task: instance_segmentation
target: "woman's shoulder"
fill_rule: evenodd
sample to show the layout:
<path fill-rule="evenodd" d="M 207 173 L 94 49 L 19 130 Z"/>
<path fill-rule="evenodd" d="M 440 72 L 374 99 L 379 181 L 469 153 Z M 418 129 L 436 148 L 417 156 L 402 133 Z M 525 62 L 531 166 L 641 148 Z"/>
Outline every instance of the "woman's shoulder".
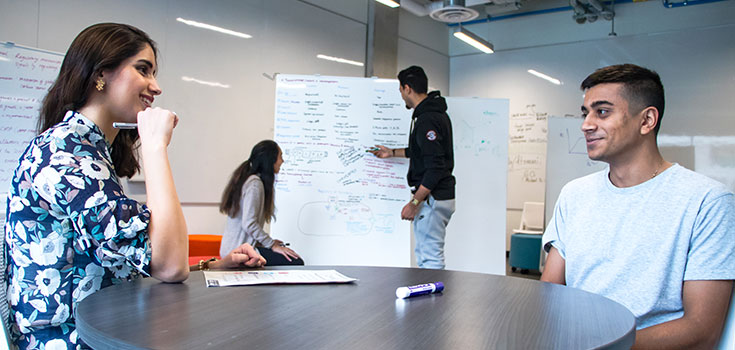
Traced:
<path fill-rule="evenodd" d="M 255 188 L 260 189 L 264 188 L 263 182 L 262 181 L 260 177 L 256 174 L 251 174 L 246 180 L 246 181 L 243 186 L 243 192 L 244 192 L 246 188 Z"/>

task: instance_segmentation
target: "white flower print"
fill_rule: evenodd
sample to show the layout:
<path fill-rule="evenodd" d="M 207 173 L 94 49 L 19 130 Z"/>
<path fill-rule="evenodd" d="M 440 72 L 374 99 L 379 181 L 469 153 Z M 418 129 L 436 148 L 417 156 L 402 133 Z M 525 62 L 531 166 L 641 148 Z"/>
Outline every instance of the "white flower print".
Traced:
<path fill-rule="evenodd" d="M 30 242 L 30 251 L 31 259 L 37 264 L 45 266 L 53 264 L 62 256 L 66 239 L 60 236 L 55 232 L 53 232 L 46 237 L 41 238 L 40 242 Z"/>
<path fill-rule="evenodd" d="M 54 153 L 53 153 L 50 158 L 50 164 L 53 165 L 66 165 L 73 164 L 74 162 L 74 158 L 73 154 L 66 152 L 62 151 L 58 151 Z"/>
<path fill-rule="evenodd" d="M 104 180 L 110 178 L 110 173 L 108 167 L 103 163 L 94 159 L 82 158 L 80 162 L 82 172 L 84 175 L 94 179 L 100 180 Z"/>
<path fill-rule="evenodd" d="M 42 160 L 42 152 L 40 148 L 36 146 L 32 146 L 30 156 L 24 157 L 20 165 L 19 172 L 24 171 L 30 168 L 30 173 L 32 174 L 36 172 L 38 167 Z"/>
<path fill-rule="evenodd" d="M 67 127 L 55 127 L 48 137 L 52 138 L 61 139 L 66 139 L 73 131 L 71 128 Z"/>
<path fill-rule="evenodd" d="M 82 301 L 85 298 L 100 289 L 102 278 L 104 274 L 104 269 L 94 263 L 91 263 L 86 266 L 85 270 L 86 276 L 80 281 L 78 285 L 73 292 L 73 296 L 76 300 L 78 302 Z"/>
<path fill-rule="evenodd" d="M 85 188 L 85 184 L 84 180 L 80 177 L 69 175 L 65 175 L 64 178 L 73 186 L 79 189 L 83 189 Z"/>
<path fill-rule="evenodd" d="M 77 330 L 75 329 L 76 330 L 72 331 L 69 338 L 72 343 L 75 344 L 77 343 Z"/>
<path fill-rule="evenodd" d="M 80 118 L 70 120 L 69 122 L 72 130 L 77 133 L 83 136 L 90 132 L 90 127 L 86 125 L 86 124 L 85 120 L 80 117 Z"/>
<path fill-rule="evenodd" d="M 107 197 L 103 191 L 98 191 L 93 195 L 86 200 L 84 207 L 86 208 L 90 208 L 95 207 L 104 203 L 107 202 Z"/>
<path fill-rule="evenodd" d="M 65 304 L 59 304 L 51 321 L 52 324 L 60 324 L 64 322 L 68 319 L 70 315 L 69 310 L 69 306 Z"/>
<path fill-rule="evenodd" d="M 133 238 L 137 236 L 139 232 L 147 228 L 147 224 L 145 223 L 137 217 L 136 217 L 128 222 L 121 221 L 117 224 L 119 225 L 119 230 L 123 232 L 123 236 L 126 238 Z"/>
<path fill-rule="evenodd" d="M 27 242 L 27 236 L 25 227 L 21 222 L 17 222 L 15 226 L 14 232 L 23 242 Z"/>
<path fill-rule="evenodd" d="M 34 299 L 29 301 L 29 305 L 30 303 L 34 308 L 40 312 L 45 313 L 47 310 L 47 306 L 45 302 L 41 299 Z"/>
<path fill-rule="evenodd" d="M 17 283 L 9 283 L 7 293 L 7 298 L 10 304 L 14 306 L 19 304 L 20 300 L 20 296 L 21 288 Z M 22 281 L 24 279 L 25 271 L 23 268 L 18 268 L 16 274 L 13 279 L 18 281 Z"/>
<path fill-rule="evenodd" d="M 47 350 L 66 350 L 67 348 L 67 344 L 64 340 L 60 339 L 52 339 L 45 344 L 44 349 Z"/>
<path fill-rule="evenodd" d="M 124 263 L 121 265 L 114 266 L 110 268 L 113 272 L 115 277 L 118 278 L 126 278 L 130 277 L 131 273 L 131 267 Z"/>
<path fill-rule="evenodd" d="M 27 267 L 31 264 L 31 259 L 27 256 L 26 256 L 24 252 L 18 249 L 13 249 L 10 253 L 10 254 L 16 265 L 22 268 Z M 23 245 L 19 245 L 26 251 L 28 251 L 29 245 L 30 244 L 21 244 Z M 16 242 L 16 244 L 18 243 L 20 242 Z"/>
<path fill-rule="evenodd" d="M 23 318 L 23 316 L 20 312 L 16 312 L 15 314 L 15 318 L 16 322 L 19 327 L 21 332 L 23 333 L 27 333 L 30 331 L 29 328 L 31 325 L 30 321 L 27 319 Z"/>
<path fill-rule="evenodd" d="M 56 292 L 60 284 L 61 279 L 60 272 L 56 269 L 51 268 L 41 271 L 40 270 L 35 278 L 36 285 L 43 296 L 48 296 Z"/>
<path fill-rule="evenodd" d="M 110 239 L 114 237 L 117 233 L 117 228 L 116 221 L 114 220 L 110 220 L 106 227 L 104 231 L 104 235 L 106 239 Z"/>
<path fill-rule="evenodd" d="M 30 202 L 25 198 L 17 196 L 12 196 L 8 205 L 11 213 L 20 211 L 24 209 L 25 207 L 30 205 Z"/>
<path fill-rule="evenodd" d="M 107 251 L 103 251 L 102 266 L 108 268 L 108 270 L 111 270 L 116 278 L 126 278 L 130 276 L 131 268 L 126 264 L 126 260 L 124 256 L 121 256 L 117 253 L 112 253 Z"/>
<path fill-rule="evenodd" d="M 51 203 L 55 203 L 56 190 L 55 186 L 60 182 L 61 178 L 60 174 L 54 169 L 50 167 L 45 167 L 37 174 L 33 180 L 32 186 L 41 197 L 47 201 Z"/>

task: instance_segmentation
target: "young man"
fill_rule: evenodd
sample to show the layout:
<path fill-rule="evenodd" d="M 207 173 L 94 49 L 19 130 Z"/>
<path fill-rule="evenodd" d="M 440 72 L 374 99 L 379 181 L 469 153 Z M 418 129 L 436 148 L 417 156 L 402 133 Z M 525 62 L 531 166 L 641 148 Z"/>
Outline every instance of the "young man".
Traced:
<path fill-rule="evenodd" d="M 664 109 L 664 91 L 659 77 L 655 72 L 630 64 L 603 67 L 587 77 L 580 86 L 585 93 L 582 111 L 584 118 L 583 126 L 589 158 L 609 163 L 609 169 L 571 181 L 563 188 L 543 238 L 544 246 L 549 253 L 541 281 L 563 284 L 605 296 L 624 305 L 636 316 L 637 330 L 635 348 L 658 349 L 711 349 L 717 342 L 721 334 L 735 277 L 735 197 L 724 185 L 665 160 L 659 152 L 656 140 Z"/>
<path fill-rule="evenodd" d="M 452 173 L 454 164 L 452 126 L 449 117 L 446 113 L 447 105 L 439 91 L 433 91 L 427 94 L 428 86 L 427 76 L 421 67 L 411 66 L 398 74 L 400 92 L 407 109 L 414 109 L 408 148 L 391 149 L 378 145 L 378 150 L 373 152 L 377 157 L 384 158 L 395 156 L 411 158 L 407 177 L 408 183 L 412 188 L 413 198 L 404 207 L 401 214 L 402 219 L 413 221 L 414 233 L 416 240 L 415 254 L 419 268 L 440 269 L 445 268 L 444 255 L 444 247 L 446 227 L 455 209 L 455 179 Z"/>

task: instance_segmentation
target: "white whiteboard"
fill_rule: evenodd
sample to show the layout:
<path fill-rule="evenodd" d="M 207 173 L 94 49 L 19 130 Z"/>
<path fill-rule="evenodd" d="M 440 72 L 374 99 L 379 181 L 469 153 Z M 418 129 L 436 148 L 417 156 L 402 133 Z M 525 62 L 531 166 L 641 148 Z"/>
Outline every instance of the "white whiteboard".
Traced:
<path fill-rule="evenodd" d="M 278 177 L 276 193 L 277 219 L 272 225 L 272 236 L 290 242 L 309 264 L 392 266 L 410 266 L 410 222 L 400 220 L 400 211 L 411 196 L 406 184 L 407 159 L 393 158 L 381 161 L 364 151 L 373 144 L 384 144 L 390 147 L 404 147 L 408 140 L 411 112 L 405 109 L 399 93 L 397 80 L 318 76 L 278 75 L 276 94 L 275 139 L 283 149 L 285 162 Z M 457 209 L 449 224 L 445 249 L 447 269 L 504 274 L 504 247 L 506 188 L 508 148 L 508 101 L 501 99 L 476 99 L 447 97 L 448 110 L 453 126 L 454 138 Z"/>
<path fill-rule="evenodd" d="M 484 99 L 447 97 L 448 111 L 453 126 L 456 187 L 456 209 L 447 228 L 445 255 L 447 269 L 505 275 L 505 218 L 507 165 L 508 153 L 508 119 L 509 101 L 505 99 Z"/>
<path fill-rule="evenodd" d="M 535 105 L 531 104 L 526 106 L 524 111 L 511 114 L 509 130 L 508 184 L 507 189 L 508 195 L 507 208 L 521 209 L 524 202 L 529 201 L 543 202 L 546 177 L 545 173 L 547 132 L 547 113 L 536 110 Z"/>
<path fill-rule="evenodd" d="M 271 236 L 289 242 L 309 265 L 335 265 L 410 266 L 410 222 L 400 220 L 401 209 L 411 196 L 405 180 L 408 162 L 405 158 L 380 159 L 365 151 L 378 143 L 393 148 L 407 146 L 411 114 L 398 93 L 398 80 L 326 76 L 277 75 L 276 92 L 274 138 L 283 150 L 284 162 L 277 177 L 276 196 L 277 219 L 271 226 Z"/>
<path fill-rule="evenodd" d="M 546 175 L 547 182 L 545 207 L 546 225 L 551 219 L 556 201 L 563 186 L 571 180 L 608 168 L 606 163 L 589 159 L 586 148 L 586 142 L 581 127 L 582 117 L 556 117 L 552 116 L 548 120 L 547 166 Z"/>
<path fill-rule="evenodd" d="M 5 202 L 13 173 L 18 164 L 18 159 L 27 146 L 30 140 L 36 136 L 36 129 L 41 103 L 48 90 L 58 76 L 59 69 L 63 58 L 62 54 L 0 42 L 0 147 L 0 196 L 1 212 L 5 211 Z"/>

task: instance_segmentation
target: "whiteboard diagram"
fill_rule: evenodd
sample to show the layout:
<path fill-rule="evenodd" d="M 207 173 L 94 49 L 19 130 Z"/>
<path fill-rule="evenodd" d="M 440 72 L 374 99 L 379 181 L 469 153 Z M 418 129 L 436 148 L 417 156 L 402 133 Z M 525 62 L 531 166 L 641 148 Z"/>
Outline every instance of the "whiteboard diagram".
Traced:
<path fill-rule="evenodd" d="M 307 235 L 319 236 L 332 235 L 364 235 L 372 232 L 373 226 L 375 222 L 371 208 L 360 202 L 345 202 L 335 199 L 324 202 L 313 202 L 305 203 L 301 208 L 298 215 L 298 228 L 301 233 Z"/>

